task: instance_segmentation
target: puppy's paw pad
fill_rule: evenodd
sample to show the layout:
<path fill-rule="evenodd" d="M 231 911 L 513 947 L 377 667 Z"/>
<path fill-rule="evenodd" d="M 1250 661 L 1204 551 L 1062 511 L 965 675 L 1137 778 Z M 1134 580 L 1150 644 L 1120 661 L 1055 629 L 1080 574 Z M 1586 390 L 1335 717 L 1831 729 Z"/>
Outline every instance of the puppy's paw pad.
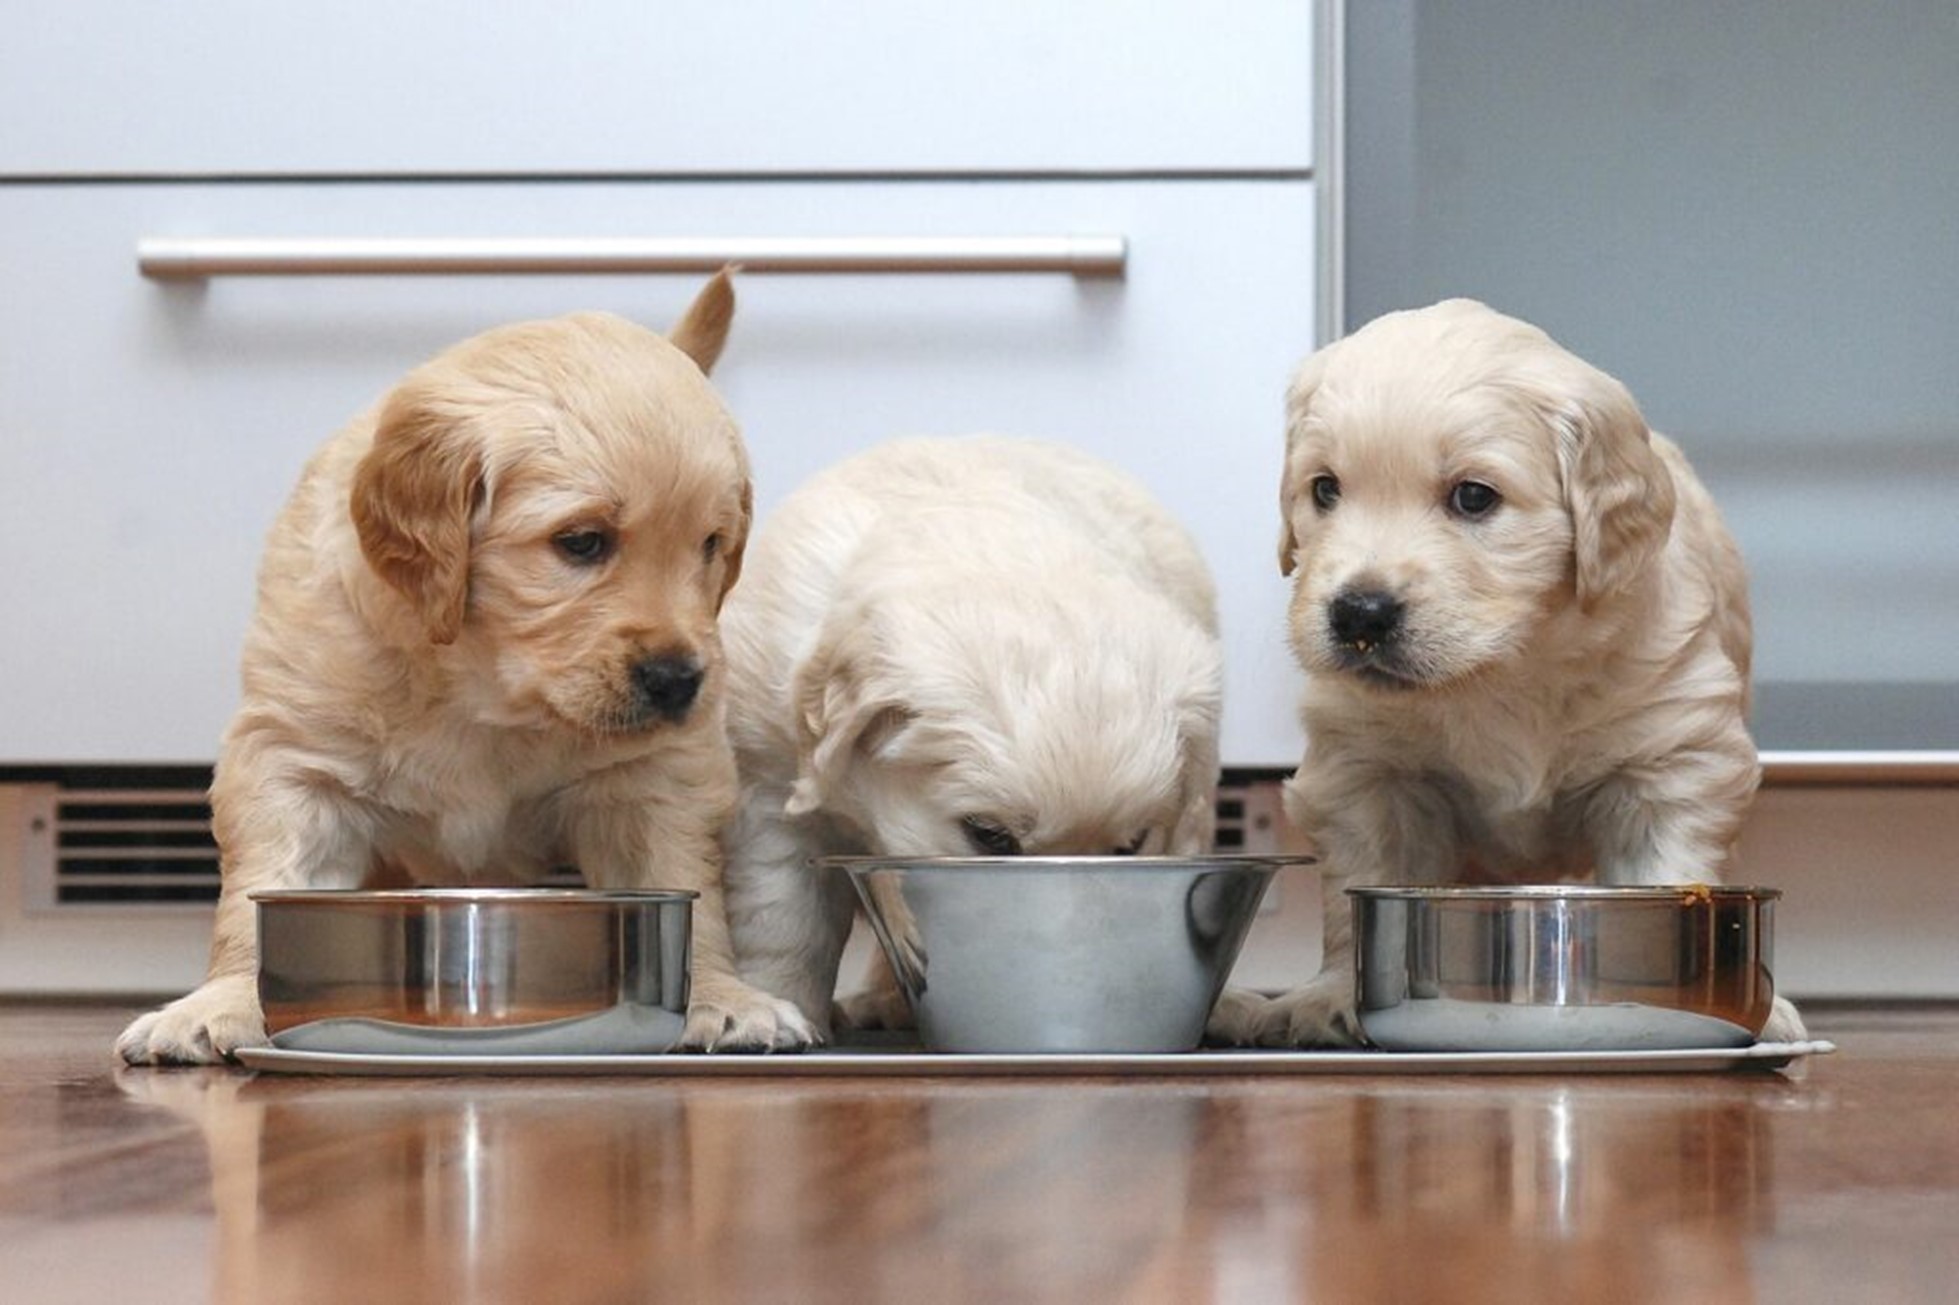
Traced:
<path fill-rule="evenodd" d="M 133 1022 L 116 1041 L 116 1054 L 131 1065 L 180 1065 L 224 1063 L 240 1047 L 262 1045 L 267 1040 L 264 1025 L 251 984 L 223 981 L 203 988 Z"/>
<path fill-rule="evenodd" d="M 1260 994 L 1245 989 L 1227 988 L 1220 996 L 1207 1021 L 1204 1037 L 1206 1042 L 1213 1045 L 1236 1046 L 1254 1045 L 1273 1002 Z"/>
<path fill-rule="evenodd" d="M 794 1004 L 744 985 L 698 998 L 691 1004 L 681 1040 L 682 1048 L 707 1052 L 774 1051 L 799 1050 L 823 1043 L 823 1035 Z"/>
<path fill-rule="evenodd" d="M 907 1030 L 916 1027 L 911 1007 L 900 994 L 865 990 L 835 1002 L 834 1015 L 839 1027 L 861 1030 Z"/>
<path fill-rule="evenodd" d="M 1260 1021 L 1256 1040 L 1262 1046 L 1296 1048 L 1349 1048 L 1362 1045 L 1351 982 L 1328 983 L 1316 981 L 1306 987 L 1272 1002 Z"/>
<path fill-rule="evenodd" d="M 1799 1042 L 1808 1040 L 1810 1035 L 1798 1010 L 1787 998 L 1776 997 L 1770 1015 L 1759 1036 L 1759 1041 L 1773 1043 Z"/>

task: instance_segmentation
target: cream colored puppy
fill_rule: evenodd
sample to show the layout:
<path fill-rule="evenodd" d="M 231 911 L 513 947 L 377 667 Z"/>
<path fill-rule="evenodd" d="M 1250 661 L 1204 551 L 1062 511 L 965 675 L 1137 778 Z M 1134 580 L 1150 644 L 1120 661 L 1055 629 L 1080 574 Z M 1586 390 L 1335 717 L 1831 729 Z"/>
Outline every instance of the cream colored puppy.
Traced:
<path fill-rule="evenodd" d="M 1543 882 L 1586 876 L 1620 886 L 1718 881 L 1759 777 L 1756 751 L 1746 726 L 1751 638 L 1743 563 L 1709 496 L 1673 443 L 1649 431 L 1627 389 L 1529 325 L 1460 299 L 1383 318 L 1306 360 L 1289 390 L 1280 565 L 1293 576 L 1289 636 L 1307 678 L 1302 710 L 1308 749 L 1285 794 L 1289 815 L 1318 846 L 1328 886 L 1323 974 L 1266 1012 L 1262 1038 L 1280 1044 L 1339 1044 L 1354 1040 L 1351 913 L 1343 888 L 1352 883 Z M 1766 1037 L 1801 1036 L 1795 1009 L 1780 1001 Z"/>
<path fill-rule="evenodd" d="M 793 1001 L 820 1036 L 829 1034 L 838 966 L 854 914 L 849 884 L 809 867 L 816 854 L 983 855 L 1194 852 L 1210 848 L 1217 777 L 1221 666 L 1213 585 L 1191 538 L 1135 481 L 1089 456 L 1054 445 L 998 438 L 906 440 L 882 446 L 831 469 L 793 493 L 757 534 L 745 579 L 723 615 L 731 689 L 730 723 L 742 776 L 741 808 L 729 834 L 728 899 L 737 959 L 744 978 Z M 847 1007 L 852 1022 L 899 1023 L 903 1009 L 880 959 L 874 992 Z"/>
<path fill-rule="evenodd" d="M 359 886 L 381 873 L 441 885 L 527 882 L 570 862 L 596 887 L 696 889 L 693 1003 L 685 1037 L 696 1045 L 766 1043 L 795 1012 L 734 978 L 722 905 L 718 837 L 735 797 L 734 767 L 725 736 L 717 610 L 739 571 L 751 513 L 747 459 L 737 427 L 704 377 L 723 346 L 734 303 L 725 273 L 703 291 L 668 340 L 615 317 L 587 314 L 496 329 L 458 345 L 409 375 L 381 404 L 330 440 L 311 461 L 270 536 L 243 660 L 243 702 L 223 742 L 211 797 L 223 876 L 208 980 L 196 992 L 132 1023 L 117 1045 L 129 1062 L 209 1062 L 265 1038 L 256 990 L 255 890 Z"/>

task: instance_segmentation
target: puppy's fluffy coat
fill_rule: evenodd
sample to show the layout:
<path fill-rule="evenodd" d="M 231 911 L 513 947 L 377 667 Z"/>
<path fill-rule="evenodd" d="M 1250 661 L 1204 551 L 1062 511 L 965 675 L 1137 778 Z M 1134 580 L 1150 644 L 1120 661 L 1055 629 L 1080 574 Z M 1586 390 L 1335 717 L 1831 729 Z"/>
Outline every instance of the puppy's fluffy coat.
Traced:
<path fill-rule="evenodd" d="M 1257 1035 L 1281 1045 L 1352 1041 L 1351 914 L 1343 890 L 1350 883 L 1547 882 L 1588 875 L 1623 886 L 1717 880 L 1759 778 L 1756 751 L 1746 727 L 1751 639 L 1743 563 L 1709 496 L 1673 443 L 1650 431 L 1626 388 L 1529 325 L 1462 299 L 1385 317 L 1306 360 L 1289 389 L 1280 567 L 1293 576 L 1289 636 L 1307 676 L 1303 707 L 1307 752 L 1285 795 L 1290 816 L 1319 848 L 1327 887 L 1324 969 L 1317 980 L 1265 1011 Z M 1794 1008 L 1780 1001 L 1765 1037 L 1801 1036 Z"/>
<path fill-rule="evenodd" d="M 742 776 L 741 808 L 729 835 L 728 904 L 740 971 L 747 980 L 793 1001 L 821 1037 L 829 1032 L 838 964 L 854 914 L 849 885 L 808 866 L 810 856 L 837 853 L 920 855 L 1198 851 L 1209 848 L 1217 773 L 1221 667 L 1212 581 L 1189 535 L 1133 480 L 1087 455 L 1039 442 L 984 437 L 894 441 L 832 468 L 791 495 L 757 534 L 744 581 L 723 614 L 731 684 L 730 725 Z M 846 1010 L 853 1022 L 899 1023 L 902 1010 L 880 958 L 876 990 Z"/>
<path fill-rule="evenodd" d="M 490 330 L 429 361 L 315 454 L 270 535 L 243 659 L 243 701 L 223 741 L 211 797 L 223 877 L 208 981 L 194 993 L 132 1023 L 117 1045 L 129 1062 L 209 1062 L 262 1039 L 253 890 L 359 886 L 379 875 L 432 884 L 523 883 L 569 861 L 595 886 L 697 889 L 691 1042 L 745 1041 L 791 1012 L 734 979 L 720 895 L 718 834 L 735 798 L 734 768 L 725 737 L 717 610 L 739 571 L 751 513 L 747 459 L 737 427 L 704 377 L 723 346 L 734 302 L 725 273 L 707 285 L 668 340 L 615 317 L 587 314 Z"/>

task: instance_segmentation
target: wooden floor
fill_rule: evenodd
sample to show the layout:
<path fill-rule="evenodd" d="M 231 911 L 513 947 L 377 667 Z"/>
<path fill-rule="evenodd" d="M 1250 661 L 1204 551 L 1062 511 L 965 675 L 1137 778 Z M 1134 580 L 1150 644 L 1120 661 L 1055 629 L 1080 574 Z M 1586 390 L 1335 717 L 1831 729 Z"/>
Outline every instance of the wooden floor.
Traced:
<path fill-rule="evenodd" d="M 967 1080 L 328 1080 L 209 1070 L 125 1070 L 111 1064 L 109 1045 L 128 1010 L 0 1005 L 0 1300 L 125 1301 L 1256 1301 L 1951 1301 L 1959 1298 L 1959 1012 L 1843 1012 L 1815 1022 L 1842 1050 L 1790 1073 L 1609 1077 Z"/>

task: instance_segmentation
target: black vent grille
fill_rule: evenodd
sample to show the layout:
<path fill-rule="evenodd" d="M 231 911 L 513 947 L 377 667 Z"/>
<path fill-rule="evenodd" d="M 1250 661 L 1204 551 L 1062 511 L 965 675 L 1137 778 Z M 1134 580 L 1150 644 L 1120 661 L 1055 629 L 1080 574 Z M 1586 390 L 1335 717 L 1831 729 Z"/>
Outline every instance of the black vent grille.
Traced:
<path fill-rule="evenodd" d="M 211 829 L 208 799 L 209 769 L 193 767 L 102 766 L 0 773 L 0 783 L 19 783 L 22 796 L 25 889 L 30 909 L 113 907 L 207 907 L 219 897 L 219 853 Z M 1275 851 L 1283 834 L 1272 775 L 1228 771 L 1218 792 L 1216 847 L 1219 851 Z M 576 870 L 563 869 L 543 882 L 552 887 L 579 886 Z"/>
<path fill-rule="evenodd" d="M 52 875 L 43 899 L 55 906 L 154 904 L 207 904 L 217 900 L 220 865 L 205 794 L 200 788 L 87 788 L 55 790 L 52 803 Z"/>
<path fill-rule="evenodd" d="M 1220 852 L 1240 852 L 1246 850 L 1247 821 L 1244 794 L 1239 790 L 1221 787 L 1217 797 L 1216 824 L 1213 847 Z"/>
<path fill-rule="evenodd" d="M 1214 850 L 1224 853 L 1267 853 L 1296 851 L 1295 840 L 1283 816 L 1280 783 L 1284 775 L 1278 772 L 1226 770 L 1217 793 Z"/>

